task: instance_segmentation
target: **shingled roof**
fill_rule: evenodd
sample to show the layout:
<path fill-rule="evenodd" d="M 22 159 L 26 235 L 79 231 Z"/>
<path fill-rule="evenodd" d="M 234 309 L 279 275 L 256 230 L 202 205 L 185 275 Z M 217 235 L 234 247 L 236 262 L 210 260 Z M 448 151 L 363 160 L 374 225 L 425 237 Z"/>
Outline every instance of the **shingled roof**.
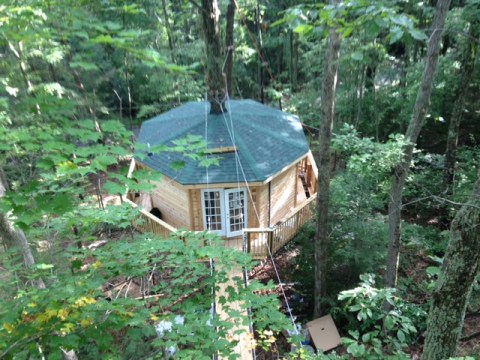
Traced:
<path fill-rule="evenodd" d="M 309 148 L 301 124 L 296 116 L 251 100 L 230 100 L 227 104 L 228 113 L 218 115 L 209 113 L 209 104 L 204 102 L 194 102 L 188 103 L 146 121 L 142 124 L 138 141 L 143 146 L 137 146 L 137 160 L 184 185 L 207 184 L 207 176 L 205 167 L 200 166 L 197 161 L 184 157 L 181 153 L 169 152 L 151 153 L 147 155 L 148 149 L 160 144 L 172 146 L 174 141 L 193 134 L 205 138 L 205 125 L 208 120 L 207 135 L 208 149 L 233 147 L 232 135 L 247 182 L 263 182 L 309 152 Z M 212 164 L 208 169 L 208 183 L 237 183 L 237 169 L 234 151 L 209 155 L 221 158 L 218 166 Z M 179 170 L 174 170 L 171 164 L 179 161 L 185 161 L 185 165 Z M 239 168 L 240 181 L 243 181 L 243 176 Z"/>

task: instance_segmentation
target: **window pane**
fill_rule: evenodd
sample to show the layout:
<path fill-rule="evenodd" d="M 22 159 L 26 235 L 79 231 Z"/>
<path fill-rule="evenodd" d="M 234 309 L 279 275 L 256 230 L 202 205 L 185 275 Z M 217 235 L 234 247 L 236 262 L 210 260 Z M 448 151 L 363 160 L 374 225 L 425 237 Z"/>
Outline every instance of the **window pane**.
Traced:
<path fill-rule="evenodd" d="M 229 222 L 229 231 L 232 232 L 241 231 L 245 226 L 245 191 L 243 190 L 233 192 L 228 193 L 228 200 Z"/>
<path fill-rule="evenodd" d="M 220 191 L 203 191 L 204 199 L 204 203 L 206 219 L 206 229 L 213 230 L 217 231 L 222 230 L 221 205 L 220 198 Z"/>

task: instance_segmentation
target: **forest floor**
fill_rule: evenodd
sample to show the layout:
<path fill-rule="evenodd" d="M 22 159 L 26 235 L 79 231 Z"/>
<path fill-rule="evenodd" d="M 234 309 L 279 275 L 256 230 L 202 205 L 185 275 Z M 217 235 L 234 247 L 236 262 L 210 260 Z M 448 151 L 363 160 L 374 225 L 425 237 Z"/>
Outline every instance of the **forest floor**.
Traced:
<path fill-rule="evenodd" d="M 313 304 L 309 303 L 306 296 L 302 296 L 295 283 L 290 282 L 289 276 L 292 272 L 295 257 L 299 255 L 299 249 L 291 247 L 278 253 L 274 257 L 274 262 L 280 277 L 283 286 L 280 286 L 275 269 L 270 259 L 262 261 L 250 272 L 250 277 L 266 285 L 270 280 L 275 285 L 269 294 L 274 294 L 278 297 L 285 315 L 289 316 L 285 299 L 287 299 L 296 322 L 304 324 L 310 320 L 313 310 Z M 463 332 L 458 351 L 458 356 L 472 356 L 476 358 L 480 353 L 480 311 L 469 308 L 466 315 Z M 400 275 L 410 283 L 415 284 L 426 284 L 428 280 L 426 268 L 433 265 L 432 260 L 424 254 L 404 251 L 404 267 L 400 269 Z M 419 335 L 420 341 L 405 349 L 411 359 L 420 359 L 423 346 L 424 333 Z M 408 300 L 416 304 L 425 304 L 428 300 L 429 294 L 423 291 L 415 291 Z M 277 346 L 272 353 L 259 358 L 269 358 L 281 348 L 288 351 L 288 345 L 285 337 L 280 336 Z M 334 350 L 339 354 L 345 353 L 345 349 L 341 346 Z M 346 335 L 339 326 L 340 337 Z"/>

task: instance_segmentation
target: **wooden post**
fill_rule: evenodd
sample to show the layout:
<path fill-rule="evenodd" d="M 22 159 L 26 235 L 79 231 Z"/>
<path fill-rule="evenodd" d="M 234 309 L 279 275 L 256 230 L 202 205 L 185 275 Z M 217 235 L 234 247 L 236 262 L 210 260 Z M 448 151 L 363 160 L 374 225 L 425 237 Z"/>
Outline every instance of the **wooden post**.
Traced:
<path fill-rule="evenodd" d="M 273 231 L 269 231 L 268 234 L 268 245 L 270 249 L 270 251 L 273 255 Z"/>

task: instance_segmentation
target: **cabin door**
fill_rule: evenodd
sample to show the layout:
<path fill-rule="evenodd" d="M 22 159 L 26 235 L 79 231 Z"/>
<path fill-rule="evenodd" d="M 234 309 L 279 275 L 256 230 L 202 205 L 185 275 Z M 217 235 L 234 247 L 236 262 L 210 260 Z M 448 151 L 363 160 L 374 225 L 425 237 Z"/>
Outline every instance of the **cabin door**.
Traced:
<path fill-rule="evenodd" d="M 208 189 L 202 191 L 202 207 L 205 227 L 205 231 L 206 230 L 223 235 L 225 234 L 224 215 L 224 195 L 222 189 Z"/>
<path fill-rule="evenodd" d="M 240 189 L 231 189 L 227 190 L 221 189 L 208 189 L 202 190 L 202 207 L 205 225 L 206 230 L 217 233 L 221 235 L 229 237 L 238 236 L 242 234 L 242 230 L 247 226 L 247 191 L 244 187 Z"/>
<path fill-rule="evenodd" d="M 237 236 L 242 234 L 242 229 L 246 227 L 247 211 L 246 203 L 247 195 L 245 189 L 235 189 L 233 190 L 225 190 L 225 203 L 227 207 L 226 215 L 226 228 L 228 237 Z"/>

